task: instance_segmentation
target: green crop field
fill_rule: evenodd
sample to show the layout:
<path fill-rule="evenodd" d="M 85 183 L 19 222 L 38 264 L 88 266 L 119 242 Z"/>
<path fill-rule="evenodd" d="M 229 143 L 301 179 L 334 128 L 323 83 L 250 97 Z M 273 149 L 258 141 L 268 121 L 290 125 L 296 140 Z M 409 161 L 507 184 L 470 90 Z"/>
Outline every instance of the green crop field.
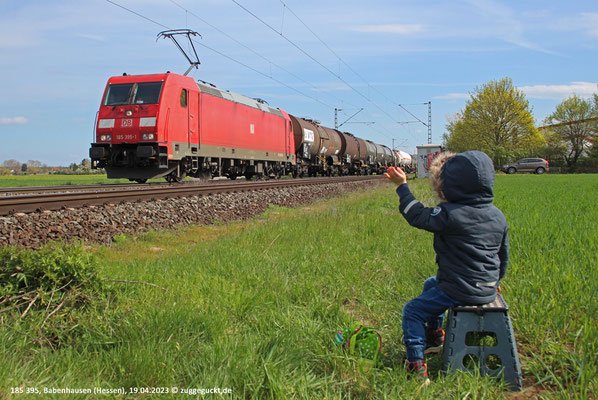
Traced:
<path fill-rule="evenodd" d="M 87 175 L 30 175 L 8 176 L 0 176 L 0 187 L 42 186 L 69 185 L 102 184 L 129 183 L 131 182 L 127 179 L 108 179 L 105 174 L 91 174 Z M 162 177 L 161 179 L 154 179 L 149 181 L 165 181 Z"/>
<path fill-rule="evenodd" d="M 401 315 L 403 304 L 420 293 L 423 281 L 436 273 L 431 234 L 409 227 L 398 211 L 398 198 L 390 184 L 371 191 L 355 193 L 294 209 L 270 208 L 265 214 L 249 221 L 117 237 L 112 247 L 68 245 L 43 253 L 34 265 L 47 264 L 54 278 L 61 263 L 76 265 L 78 261 L 99 272 L 81 276 L 71 295 L 77 302 L 44 294 L 32 307 L 9 310 L 0 302 L 0 398 L 27 398 L 13 388 L 138 388 L 128 396 L 109 395 L 105 398 L 189 398 L 189 394 L 144 394 L 145 388 L 230 388 L 233 394 L 204 396 L 212 398 L 339 399 L 485 399 L 512 398 L 581 399 L 595 398 L 598 391 L 598 211 L 598 175 L 497 175 L 495 203 L 505 214 L 510 225 L 511 251 L 509 270 L 502 286 L 517 337 L 525 387 L 521 394 L 506 391 L 502 382 L 468 373 L 440 374 L 441 358 L 435 355 L 428 360 L 432 383 L 424 388 L 404 372 Z M 356 320 L 378 329 L 384 342 L 380 365 L 368 372 L 360 371 L 334 342 L 335 332 Z M 425 180 L 409 182 L 417 197 L 429 205 L 436 204 Z M 4 295 L 15 288 L 0 280 Z M 83 292 L 87 282 L 96 282 L 90 292 Z M 11 270 L 7 266 L 1 276 L 8 281 Z M 42 394 L 41 398 L 67 398 Z M 72 398 L 98 398 L 84 395 Z"/>

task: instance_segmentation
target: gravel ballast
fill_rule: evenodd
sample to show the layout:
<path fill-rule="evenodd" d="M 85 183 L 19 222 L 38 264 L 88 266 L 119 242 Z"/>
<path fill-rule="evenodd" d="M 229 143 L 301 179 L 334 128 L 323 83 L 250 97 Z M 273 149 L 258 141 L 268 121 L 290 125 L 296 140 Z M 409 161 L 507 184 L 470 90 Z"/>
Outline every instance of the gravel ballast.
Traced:
<path fill-rule="evenodd" d="M 248 219 L 265 211 L 270 205 L 292 207 L 308 204 L 318 200 L 349 192 L 371 188 L 382 184 L 385 180 L 366 181 L 291 187 L 242 192 L 195 196 L 173 199 L 136 202 L 51 211 L 38 212 L 0 217 L 0 246 L 9 245 L 37 248 L 50 241 L 79 239 L 91 242 L 110 243 L 114 235 L 144 232 L 152 229 L 157 230 L 173 228 L 177 226 L 195 224 L 209 224 L 215 221 L 222 222 L 240 219 Z"/>

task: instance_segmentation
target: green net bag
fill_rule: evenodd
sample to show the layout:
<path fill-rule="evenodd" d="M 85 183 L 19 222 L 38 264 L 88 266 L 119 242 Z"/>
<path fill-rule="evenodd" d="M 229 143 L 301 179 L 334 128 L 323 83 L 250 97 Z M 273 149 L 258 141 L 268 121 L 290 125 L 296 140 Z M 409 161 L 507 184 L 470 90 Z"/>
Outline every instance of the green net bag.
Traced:
<path fill-rule="evenodd" d="M 366 327 L 359 323 L 356 323 L 342 331 L 337 332 L 335 339 L 335 343 L 342 345 L 344 350 L 350 355 L 356 357 L 359 365 L 363 370 L 368 370 L 376 366 L 382 345 L 381 335 L 372 328 Z"/>

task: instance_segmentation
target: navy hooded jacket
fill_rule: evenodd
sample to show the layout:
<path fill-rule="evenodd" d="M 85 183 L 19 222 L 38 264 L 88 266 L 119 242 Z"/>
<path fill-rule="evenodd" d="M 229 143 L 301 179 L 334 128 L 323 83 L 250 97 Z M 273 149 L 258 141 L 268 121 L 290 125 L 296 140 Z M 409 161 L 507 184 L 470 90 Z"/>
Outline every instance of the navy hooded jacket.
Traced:
<path fill-rule="evenodd" d="M 434 247 L 438 268 L 437 277 L 438 287 L 450 296 L 461 303 L 470 304 L 482 304 L 491 302 L 495 299 L 497 286 L 506 273 L 508 261 L 508 228 L 506 219 L 501 211 L 491 204 L 493 199 L 494 170 L 493 163 L 485 153 L 478 151 L 469 151 L 455 155 L 444 163 L 441 173 L 442 189 L 447 201 L 434 208 L 428 208 L 416 200 L 406 184 L 399 186 L 396 191 L 400 197 L 400 211 L 410 225 L 434 233 Z"/>

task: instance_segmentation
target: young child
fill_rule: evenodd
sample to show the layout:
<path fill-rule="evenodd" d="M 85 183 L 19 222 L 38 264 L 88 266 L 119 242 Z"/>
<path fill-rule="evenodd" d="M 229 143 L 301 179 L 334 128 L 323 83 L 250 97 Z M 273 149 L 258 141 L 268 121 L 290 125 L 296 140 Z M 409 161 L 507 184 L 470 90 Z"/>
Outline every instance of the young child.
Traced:
<path fill-rule="evenodd" d="M 435 233 L 433 242 L 438 268 L 437 275 L 424 281 L 422 294 L 405 305 L 403 309 L 403 330 L 407 356 L 407 371 L 425 380 L 429 379 L 423 355 L 441 351 L 444 340 L 444 332 L 442 328 L 443 315 L 448 308 L 456 305 L 489 303 L 495 299 L 500 280 L 505 276 L 508 260 L 508 227 L 505 217 L 499 209 L 492 205 L 495 173 L 493 163 L 485 153 L 478 151 L 468 151 L 460 154 L 442 153 L 433 162 L 430 168 L 430 182 L 441 202 L 436 208 L 428 208 L 419 202 L 410 191 L 405 173 L 399 168 L 390 167 L 384 175 L 398 186 L 396 191 L 400 198 L 399 210 L 410 225 Z"/>

